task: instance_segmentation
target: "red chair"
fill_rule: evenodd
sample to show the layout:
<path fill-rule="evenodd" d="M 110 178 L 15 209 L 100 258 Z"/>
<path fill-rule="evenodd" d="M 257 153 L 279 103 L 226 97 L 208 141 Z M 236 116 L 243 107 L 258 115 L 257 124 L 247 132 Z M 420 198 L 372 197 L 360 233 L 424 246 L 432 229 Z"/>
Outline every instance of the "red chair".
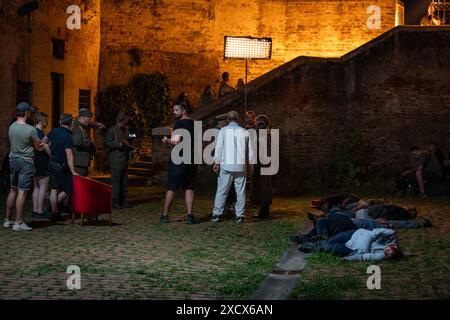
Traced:
<path fill-rule="evenodd" d="M 80 227 L 82 225 L 85 214 L 94 215 L 96 216 L 96 223 L 98 220 L 98 215 L 106 213 L 109 214 L 109 226 L 112 226 L 112 187 L 107 184 L 99 182 L 95 180 L 80 176 L 73 176 L 73 199 L 72 197 L 73 208 L 72 223 L 74 222 L 76 212 L 81 215 Z"/>

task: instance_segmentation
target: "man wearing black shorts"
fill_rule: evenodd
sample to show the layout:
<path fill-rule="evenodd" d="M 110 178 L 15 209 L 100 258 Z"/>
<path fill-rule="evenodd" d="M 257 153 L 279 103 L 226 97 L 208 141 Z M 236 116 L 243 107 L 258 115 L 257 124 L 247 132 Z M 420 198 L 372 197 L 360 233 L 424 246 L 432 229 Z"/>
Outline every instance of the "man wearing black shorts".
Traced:
<path fill-rule="evenodd" d="M 197 171 L 196 165 L 194 163 L 194 121 L 188 117 L 189 112 L 188 107 L 184 104 L 181 103 L 174 106 L 173 111 L 174 115 L 177 120 L 174 127 L 174 131 L 170 139 L 166 137 L 163 138 L 163 143 L 175 146 L 183 141 L 183 136 L 190 135 L 190 150 L 189 155 L 182 153 L 184 152 L 188 152 L 188 150 L 183 150 L 178 156 L 189 159 L 185 163 L 184 159 L 181 164 L 175 164 L 172 160 L 172 156 L 169 161 L 167 189 L 164 206 L 164 211 L 160 219 L 160 223 L 169 223 L 169 211 L 174 199 L 176 190 L 182 188 L 185 192 L 185 201 L 187 213 L 187 223 L 192 225 L 196 223 L 193 213 L 194 193 Z M 185 129 L 181 132 L 177 132 L 177 129 Z"/>
<path fill-rule="evenodd" d="M 74 167 L 73 152 L 73 142 L 71 130 L 73 118 L 70 114 L 63 114 L 60 119 L 60 127 L 54 128 L 48 135 L 51 145 L 51 158 L 49 164 L 51 193 L 50 194 L 50 201 L 53 214 L 53 218 L 57 219 L 60 214 L 59 209 L 59 205 L 63 200 L 72 195 L 73 189 L 73 175 L 78 175 L 75 171 Z"/>

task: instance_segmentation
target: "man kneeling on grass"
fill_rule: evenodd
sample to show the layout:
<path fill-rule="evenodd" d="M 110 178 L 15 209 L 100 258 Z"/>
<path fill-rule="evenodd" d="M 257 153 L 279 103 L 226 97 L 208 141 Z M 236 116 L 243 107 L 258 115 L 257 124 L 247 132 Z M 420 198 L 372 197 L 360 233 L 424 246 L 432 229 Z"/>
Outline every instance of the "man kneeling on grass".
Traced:
<path fill-rule="evenodd" d="M 364 229 L 350 230 L 340 233 L 326 240 L 313 243 L 307 243 L 299 246 L 299 250 L 305 253 L 323 251 L 327 251 L 339 256 L 348 261 L 380 261 L 386 259 L 393 259 L 402 257 L 403 255 L 399 248 L 398 241 L 393 229 L 378 228 L 377 229 L 369 230 Z"/>

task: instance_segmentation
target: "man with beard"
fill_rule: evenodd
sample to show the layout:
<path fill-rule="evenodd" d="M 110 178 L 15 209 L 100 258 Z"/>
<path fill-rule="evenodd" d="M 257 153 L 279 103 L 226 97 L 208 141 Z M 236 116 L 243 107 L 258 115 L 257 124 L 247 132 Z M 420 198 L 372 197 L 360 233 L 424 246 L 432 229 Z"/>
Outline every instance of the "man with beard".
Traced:
<path fill-rule="evenodd" d="M 194 192 L 197 172 L 197 168 L 194 162 L 194 121 L 189 118 L 189 107 L 181 102 L 173 107 L 173 113 L 176 119 L 173 133 L 170 139 L 165 136 L 162 140 L 163 143 L 175 146 L 183 141 L 183 136 L 175 130 L 179 129 L 185 129 L 184 133 L 190 135 L 191 148 L 188 163 L 175 164 L 172 160 L 172 156 L 169 161 L 167 189 L 164 205 L 164 210 L 160 220 L 161 223 L 169 223 L 169 212 L 175 196 L 175 192 L 181 187 L 185 192 L 185 202 L 187 213 L 187 224 L 195 224 L 196 222 L 193 214 Z M 179 156 L 183 157 L 182 152 Z"/>
<path fill-rule="evenodd" d="M 76 121 L 75 120 L 72 128 L 73 148 L 75 171 L 80 175 L 85 177 L 88 176 L 88 171 L 91 158 L 95 155 L 96 149 L 94 144 L 90 137 L 89 132 L 89 127 L 92 126 L 95 128 L 104 128 L 104 124 L 93 122 L 91 120 L 93 114 L 89 109 L 83 108 L 79 110 Z"/>

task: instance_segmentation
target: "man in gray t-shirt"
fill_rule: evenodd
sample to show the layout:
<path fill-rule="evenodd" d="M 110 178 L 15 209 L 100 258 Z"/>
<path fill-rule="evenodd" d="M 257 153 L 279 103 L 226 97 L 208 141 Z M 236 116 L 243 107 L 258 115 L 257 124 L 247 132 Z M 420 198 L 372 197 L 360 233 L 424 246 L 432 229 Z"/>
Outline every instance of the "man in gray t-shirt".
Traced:
<path fill-rule="evenodd" d="M 11 146 L 10 156 L 10 181 L 11 189 L 7 198 L 6 211 L 6 217 L 3 225 L 6 229 L 12 227 L 12 230 L 17 231 L 25 230 L 27 231 L 32 230 L 22 219 L 24 205 L 28 191 L 31 185 L 34 174 L 34 149 L 43 150 L 43 143 L 38 139 L 36 129 L 26 123 L 31 113 L 31 106 L 25 102 L 17 104 L 16 111 L 17 120 L 10 127 L 8 133 Z M 16 219 L 15 223 L 10 219 L 14 207 L 16 210 Z"/>
<path fill-rule="evenodd" d="M 36 128 L 25 123 L 20 123 L 16 121 L 9 127 L 8 134 L 11 146 L 10 158 L 19 158 L 31 163 L 33 162 L 34 156 L 34 141 L 38 140 Z"/>

